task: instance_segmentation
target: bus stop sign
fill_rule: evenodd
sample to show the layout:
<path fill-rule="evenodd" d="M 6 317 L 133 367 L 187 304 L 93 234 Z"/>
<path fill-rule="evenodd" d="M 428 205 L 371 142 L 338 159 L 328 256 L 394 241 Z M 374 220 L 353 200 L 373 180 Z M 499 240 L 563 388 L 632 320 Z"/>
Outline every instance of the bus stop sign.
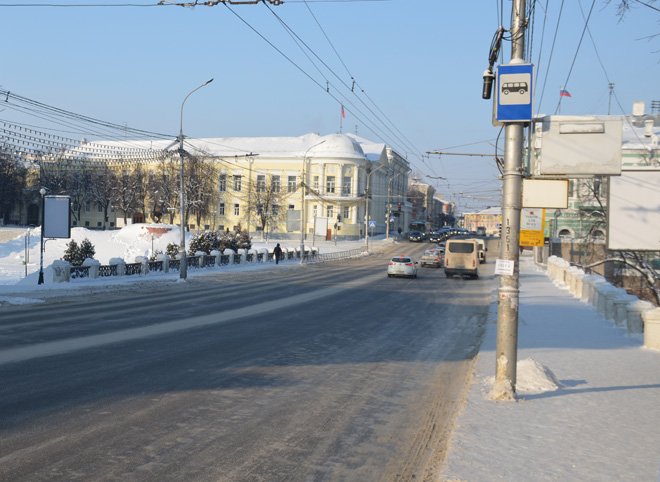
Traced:
<path fill-rule="evenodd" d="M 511 64 L 507 65 L 500 65 L 497 70 L 496 97 L 497 101 L 496 118 L 497 122 L 531 122 L 532 118 L 532 80 L 533 68 L 532 64 Z"/>

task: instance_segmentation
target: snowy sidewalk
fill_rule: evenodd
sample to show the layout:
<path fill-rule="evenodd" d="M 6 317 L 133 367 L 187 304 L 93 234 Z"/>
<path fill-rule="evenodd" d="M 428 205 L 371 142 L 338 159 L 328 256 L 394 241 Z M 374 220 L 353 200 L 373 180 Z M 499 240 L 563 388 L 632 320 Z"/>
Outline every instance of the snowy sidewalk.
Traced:
<path fill-rule="evenodd" d="M 467 405 L 457 421 L 444 472 L 445 481 L 649 481 L 660 481 L 660 352 L 644 349 L 641 338 L 630 337 L 621 329 L 602 318 L 594 308 L 575 299 L 567 290 L 554 286 L 550 279 L 527 258 L 521 259 L 518 371 L 518 402 L 493 402 L 486 399 L 495 371 L 496 304 L 492 305 L 486 334 L 475 368 L 475 379 L 469 393 Z M 552 373 L 561 386 L 554 389 Z"/>

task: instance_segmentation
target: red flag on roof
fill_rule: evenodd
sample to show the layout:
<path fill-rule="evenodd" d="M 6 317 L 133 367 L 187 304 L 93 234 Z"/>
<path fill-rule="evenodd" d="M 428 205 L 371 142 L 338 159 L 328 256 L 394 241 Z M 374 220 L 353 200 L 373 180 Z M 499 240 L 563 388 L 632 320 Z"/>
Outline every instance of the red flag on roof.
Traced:
<path fill-rule="evenodd" d="M 341 108 L 341 114 L 342 118 L 345 118 L 346 117 L 344 107 L 342 103 Z"/>
<path fill-rule="evenodd" d="M 572 97 L 572 96 L 569 91 L 565 90 L 566 89 L 561 89 L 560 92 L 560 97 Z"/>

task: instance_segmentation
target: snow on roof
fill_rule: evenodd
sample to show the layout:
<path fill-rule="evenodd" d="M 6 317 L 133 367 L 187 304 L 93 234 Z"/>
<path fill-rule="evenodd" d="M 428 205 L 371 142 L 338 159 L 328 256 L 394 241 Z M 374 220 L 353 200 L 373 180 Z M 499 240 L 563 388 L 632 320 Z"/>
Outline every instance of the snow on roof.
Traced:
<path fill-rule="evenodd" d="M 641 149 L 658 149 L 658 140 L 660 137 L 660 116 L 647 116 L 637 122 L 633 118 L 627 117 L 623 124 L 623 138 L 622 149 L 626 150 Z M 644 124 L 644 121 L 652 121 L 653 125 L 649 125 L 651 135 L 648 135 L 647 128 Z"/>
<path fill-rule="evenodd" d="M 490 207 L 484 210 L 477 212 L 470 212 L 462 213 L 465 215 L 469 214 L 488 215 L 501 215 L 502 211 L 501 207 L 497 206 L 495 207 Z"/>
<path fill-rule="evenodd" d="M 357 159 L 361 160 L 365 159 L 365 153 L 359 140 L 345 134 L 333 134 L 322 136 L 318 134 L 309 133 L 298 137 L 237 137 L 185 139 L 187 149 L 214 156 L 222 157 L 241 156 L 252 153 L 256 155 L 273 158 L 312 157 L 323 157 Z M 172 141 L 166 140 L 104 141 L 94 141 L 100 145 L 160 151 L 172 146 Z M 367 149 L 373 149 L 373 143 L 367 140 L 363 140 Z"/>
<path fill-rule="evenodd" d="M 345 134 L 349 137 L 361 145 L 363 151 L 368 160 L 373 161 L 380 161 L 386 154 L 386 145 L 382 143 L 375 142 L 354 134 Z"/>

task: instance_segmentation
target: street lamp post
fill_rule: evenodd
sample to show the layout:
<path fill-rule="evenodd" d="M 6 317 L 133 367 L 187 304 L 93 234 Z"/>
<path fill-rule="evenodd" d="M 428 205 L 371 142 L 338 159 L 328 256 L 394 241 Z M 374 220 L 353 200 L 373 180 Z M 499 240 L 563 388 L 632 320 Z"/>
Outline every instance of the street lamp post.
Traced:
<path fill-rule="evenodd" d="M 184 140 L 183 127 L 183 112 L 184 106 L 187 100 L 193 93 L 212 82 L 214 78 L 212 78 L 194 89 L 186 95 L 181 105 L 180 112 L 180 132 L 178 138 L 179 143 L 180 169 L 180 230 L 181 240 L 179 249 L 180 261 L 179 278 L 183 280 L 187 279 L 187 261 L 185 241 L 185 194 L 184 171 L 184 153 L 185 153 L 183 144 Z"/>
<path fill-rule="evenodd" d="M 367 172 L 366 180 L 365 199 L 365 245 L 368 252 L 369 246 L 369 223 L 370 219 L 369 212 L 369 203 L 370 187 L 370 183 L 371 175 L 376 172 L 388 166 L 389 165 L 383 164 L 375 169 L 371 170 Z"/>
<path fill-rule="evenodd" d="M 39 192 L 41 196 L 42 200 L 41 207 L 41 226 L 40 249 L 40 269 L 38 279 L 38 285 L 44 284 L 43 262 L 44 248 L 44 236 L 45 206 L 45 199 L 46 189 L 42 187 Z"/>
<path fill-rule="evenodd" d="M 304 264 L 304 254 L 305 232 L 305 225 L 306 221 L 305 216 L 306 209 L 305 208 L 305 167 L 307 160 L 307 156 L 309 152 L 312 148 L 316 147 L 326 142 L 327 141 L 323 140 L 309 147 L 305 152 L 303 156 L 303 161 L 301 179 L 301 228 L 300 251 L 300 264 Z"/>

